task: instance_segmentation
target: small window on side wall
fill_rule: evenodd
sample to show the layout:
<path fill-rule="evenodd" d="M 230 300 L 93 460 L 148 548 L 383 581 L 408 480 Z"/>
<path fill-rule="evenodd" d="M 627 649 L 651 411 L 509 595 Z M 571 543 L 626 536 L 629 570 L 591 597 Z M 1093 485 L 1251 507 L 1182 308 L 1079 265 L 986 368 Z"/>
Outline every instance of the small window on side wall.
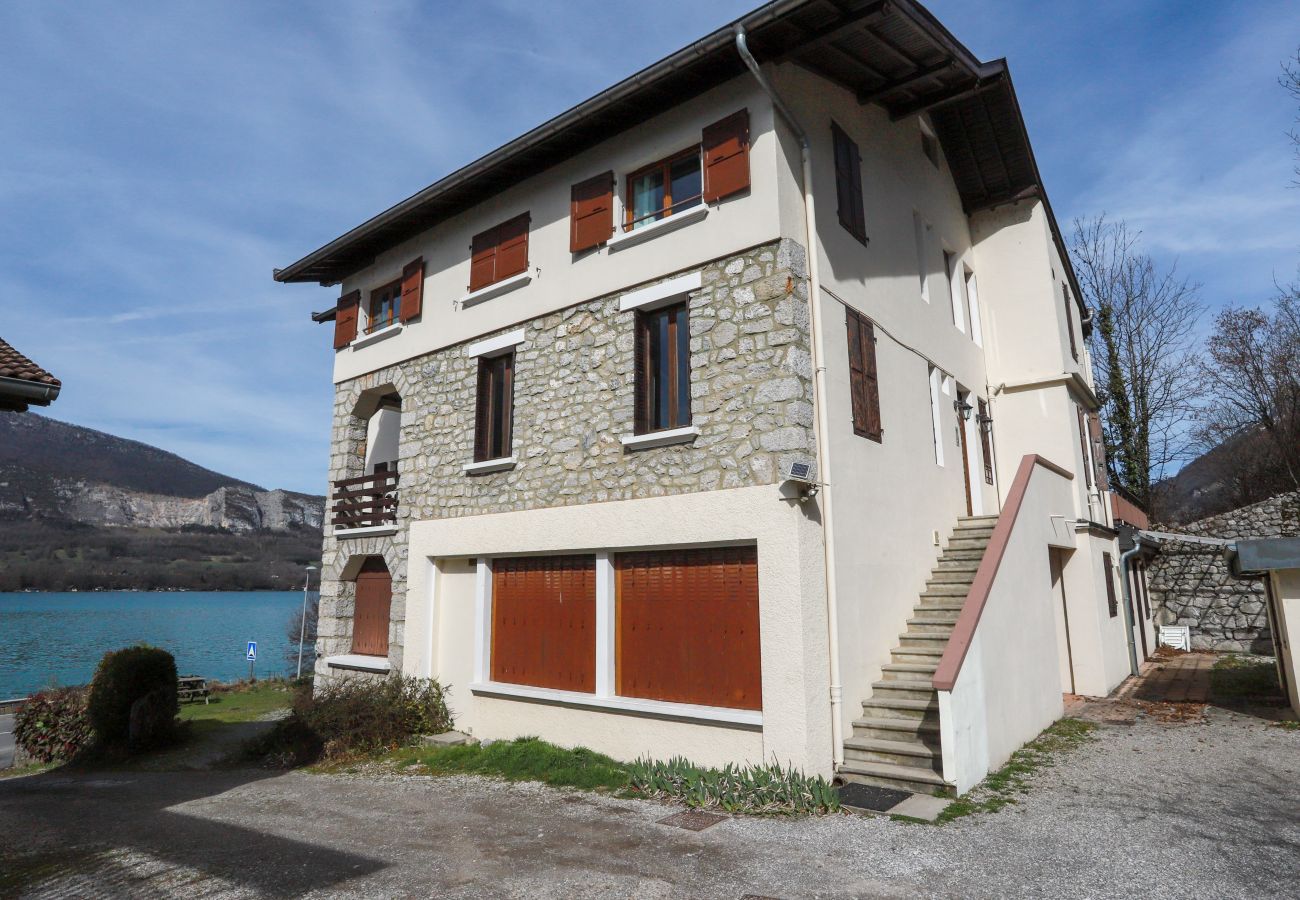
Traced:
<path fill-rule="evenodd" d="M 700 205 L 702 201 L 702 175 L 699 146 L 695 146 L 632 173 L 627 178 L 627 196 L 625 230 L 632 230 Z"/>
<path fill-rule="evenodd" d="M 924 120 L 920 120 L 921 149 L 926 157 L 936 169 L 940 168 L 940 149 L 939 142 L 936 136 Z"/>
<path fill-rule="evenodd" d="M 883 430 L 881 416 L 873 323 L 855 310 L 846 308 L 848 340 L 848 348 L 853 425 L 855 434 L 877 442 L 883 442 Z"/>
<path fill-rule="evenodd" d="M 841 225 L 860 242 L 867 243 L 861 176 L 861 159 L 858 147 L 836 123 L 832 123 L 838 209 L 838 215 Z"/>
<path fill-rule="evenodd" d="M 474 458 L 477 463 L 510 457 L 512 450 L 513 383 L 514 351 L 499 355 L 479 358 L 476 410 Z"/>
<path fill-rule="evenodd" d="M 398 280 L 371 292 L 365 333 L 369 334 L 397 323 L 401 315 L 402 282 Z"/>
<path fill-rule="evenodd" d="M 688 313 L 686 302 L 651 310 L 636 312 L 634 357 L 635 373 L 635 434 L 641 434 L 689 426 L 691 422 L 690 369 Z"/>
<path fill-rule="evenodd" d="M 528 269 L 528 237 L 530 217 L 527 212 L 473 236 L 471 247 L 471 265 L 469 291 L 473 292 L 510 277 L 521 274 Z"/>

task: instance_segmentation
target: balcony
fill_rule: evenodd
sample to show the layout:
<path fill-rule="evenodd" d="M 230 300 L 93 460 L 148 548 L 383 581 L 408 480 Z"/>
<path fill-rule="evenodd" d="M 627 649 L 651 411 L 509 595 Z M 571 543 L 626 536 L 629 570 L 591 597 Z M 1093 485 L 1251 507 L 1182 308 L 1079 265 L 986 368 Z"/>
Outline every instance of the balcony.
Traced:
<path fill-rule="evenodd" d="M 331 522 L 337 536 L 347 536 L 342 533 L 372 534 L 380 532 L 390 532 L 395 529 L 398 500 L 396 490 L 399 474 L 395 471 L 380 471 L 369 475 L 338 480 L 333 483 L 333 500 Z"/>

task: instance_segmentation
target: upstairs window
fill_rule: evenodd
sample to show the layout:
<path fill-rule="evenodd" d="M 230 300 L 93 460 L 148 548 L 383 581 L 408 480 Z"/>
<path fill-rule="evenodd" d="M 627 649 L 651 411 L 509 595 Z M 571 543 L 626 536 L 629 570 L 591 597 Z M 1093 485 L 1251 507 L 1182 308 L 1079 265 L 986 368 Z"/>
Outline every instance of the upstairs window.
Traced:
<path fill-rule="evenodd" d="M 402 291 L 402 282 L 398 280 L 371 292 L 368 313 L 368 320 L 365 332 L 369 334 L 397 323 L 400 318 Z"/>
<path fill-rule="evenodd" d="M 528 269 L 528 236 L 530 217 L 527 212 L 476 235 L 472 238 L 470 282 L 468 288 L 472 292 L 510 277 L 521 274 Z"/>
<path fill-rule="evenodd" d="M 874 324 L 854 309 L 846 309 L 848 340 L 848 348 L 853 424 L 855 434 L 877 442 L 883 441 L 874 332 Z"/>
<path fill-rule="evenodd" d="M 512 452 L 513 383 L 514 351 L 499 355 L 480 358 L 479 363 L 476 407 L 474 460 L 478 462 L 507 458 Z"/>
<path fill-rule="evenodd" d="M 928 282 L 929 266 L 930 226 L 919 212 L 913 211 L 914 239 L 920 294 L 922 300 L 928 303 L 930 299 Z"/>
<path fill-rule="evenodd" d="M 685 302 L 651 311 L 637 312 L 635 342 L 635 434 L 685 427 L 691 424 L 688 311 Z"/>
<path fill-rule="evenodd" d="M 926 157 L 936 169 L 940 168 L 940 149 L 939 142 L 935 134 L 923 120 L 919 120 L 920 124 L 921 149 Z"/>
<path fill-rule="evenodd" d="M 843 227 L 859 241 L 865 244 L 867 240 L 861 177 L 861 159 L 858 147 L 837 124 L 832 123 L 839 222 Z"/>
<path fill-rule="evenodd" d="M 700 159 L 700 148 L 696 146 L 632 173 L 627 178 L 627 205 L 625 230 L 632 230 L 701 204 L 703 180 Z"/>
<path fill-rule="evenodd" d="M 1078 349 L 1075 335 L 1072 305 L 1072 300 L 1068 286 L 1062 285 L 1062 293 L 1064 305 L 1067 330 L 1071 355 L 1075 362 L 1079 361 Z"/>

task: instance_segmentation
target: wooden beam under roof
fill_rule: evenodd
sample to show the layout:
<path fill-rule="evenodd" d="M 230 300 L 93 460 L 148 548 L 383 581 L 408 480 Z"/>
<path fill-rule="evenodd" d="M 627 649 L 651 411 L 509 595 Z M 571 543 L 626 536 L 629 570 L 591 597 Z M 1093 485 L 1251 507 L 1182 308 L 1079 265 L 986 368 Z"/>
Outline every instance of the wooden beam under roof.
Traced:
<path fill-rule="evenodd" d="M 890 11 L 889 0 L 878 0 L 853 13 L 848 13 L 828 25 L 818 29 L 803 30 L 803 39 L 797 50 L 803 52 L 835 40 L 840 37 L 863 26 L 867 21 Z M 777 62 L 786 59 L 791 54 L 787 53 L 778 58 Z"/>
<path fill-rule="evenodd" d="M 949 57 L 941 63 L 922 68 L 906 76 L 887 83 L 866 94 L 859 93 L 857 100 L 860 105 L 866 105 L 878 101 L 884 96 L 897 90 L 906 89 L 943 73 L 956 67 L 957 63 L 953 58 Z"/>
<path fill-rule="evenodd" d="M 1004 75 L 1000 72 L 989 79 L 971 79 L 924 96 L 908 104 L 891 110 L 891 120 L 896 121 L 952 103 L 994 87 L 1002 81 Z"/>

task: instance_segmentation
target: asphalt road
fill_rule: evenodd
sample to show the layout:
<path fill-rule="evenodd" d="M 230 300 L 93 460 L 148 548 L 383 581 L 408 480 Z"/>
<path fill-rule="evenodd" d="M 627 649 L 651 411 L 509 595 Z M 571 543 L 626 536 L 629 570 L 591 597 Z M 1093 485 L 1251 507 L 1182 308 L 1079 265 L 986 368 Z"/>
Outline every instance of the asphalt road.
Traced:
<path fill-rule="evenodd" d="M 0 769 L 9 768 L 13 762 L 15 744 L 12 732 L 13 728 L 14 716 L 10 714 L 2 714 L 0 718 Z"/>

